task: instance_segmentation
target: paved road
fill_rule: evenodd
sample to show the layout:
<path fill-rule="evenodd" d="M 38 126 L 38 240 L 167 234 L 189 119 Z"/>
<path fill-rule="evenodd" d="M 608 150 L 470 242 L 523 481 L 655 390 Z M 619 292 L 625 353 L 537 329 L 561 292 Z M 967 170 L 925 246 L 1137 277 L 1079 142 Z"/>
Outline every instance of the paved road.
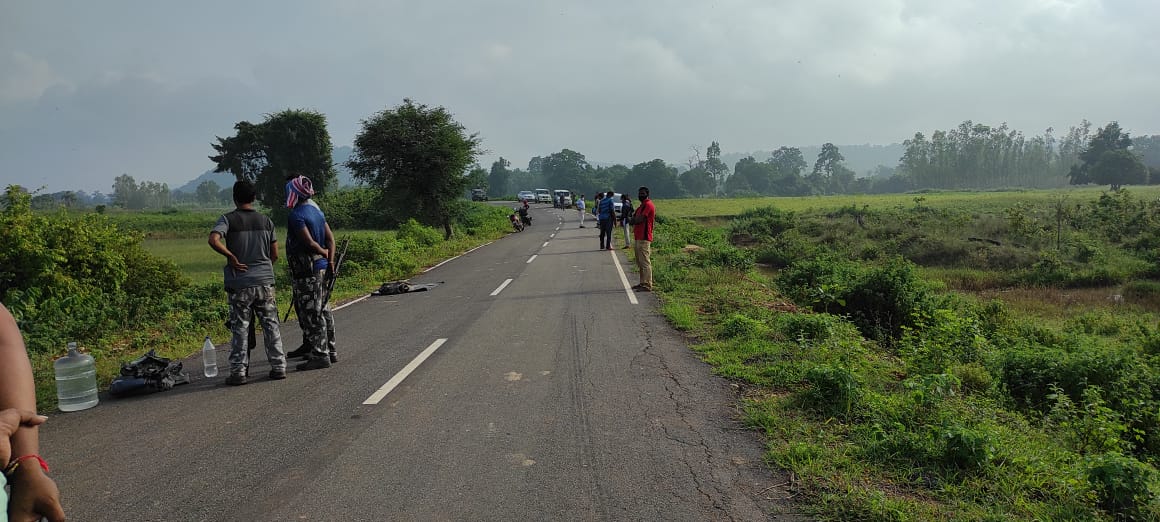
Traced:
<path fill-rule="evenodd" d="M 42 430 L 43 450 L 50 458 L 71 520 L 229 521 L 240 520 L 378 521 L 383 520 L 692 520 L 796 520 L 782 485 L 787 480 L 765 468 L 759 436 L 738 428 L 735 391 L 700 362 L 656 312 L 656 297 L 626 290 L 636 279 L 625 251 L 598 251 L 595 228 L 578 229 L 576 213 L 540 206 L 533 211 L 534 226 L 435 267 L 411 282 L 441 284 L 429 292 L 366 298 L 336 311 L 340 362 L 328 370 L 290 373 L 285 381 L 266 381 L 266 362 L 256 360 L 249 385 L 231 388 L 200 375 L 200 359 L 187 361 L 195 382 L 164 393 L 129 399 L 102 398 L 101 406 L 84 412 L 56 414 Z M 384 387 L 425 354 L 427 358 L 387 394 Z M 293 323 L 283 329 L 284 339 L 295 341 L 301 335 Z M 225 347 L 219 347 L 219 365 L 225 364 Z"/>

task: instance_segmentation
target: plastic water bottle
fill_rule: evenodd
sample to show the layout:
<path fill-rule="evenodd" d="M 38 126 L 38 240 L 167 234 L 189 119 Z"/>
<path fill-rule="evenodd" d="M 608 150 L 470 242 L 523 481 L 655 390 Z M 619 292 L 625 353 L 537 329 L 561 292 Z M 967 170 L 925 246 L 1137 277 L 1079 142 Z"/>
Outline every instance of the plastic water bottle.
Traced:
<path fill-rule="evenodd" d="M 77 352 L 77 342 L 68 342 L 68 355 L 54 361 L 54 367 L 58 398 L 58 406 L 61 411 L 68 412 L 88 409 L 98 404 L 97 385 L 95 375 L 95 362 L 92 356 Z"/>
<path fill-rule="evenodd" d="M 203 352 L 202 357 L 205 377 L 209 378 L 216 377 L 218 373 L 216 353 L 215 347 L 209 336 L 206 336 L 203 346 Z"/>

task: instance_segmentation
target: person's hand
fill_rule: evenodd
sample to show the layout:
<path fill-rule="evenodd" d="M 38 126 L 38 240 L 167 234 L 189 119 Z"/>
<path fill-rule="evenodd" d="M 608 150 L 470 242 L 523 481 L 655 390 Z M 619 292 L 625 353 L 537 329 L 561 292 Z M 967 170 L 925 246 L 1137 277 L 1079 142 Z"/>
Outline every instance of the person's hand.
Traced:
<path fill-rule="evenodd" d="M 230 256 L 229 261 L 231 268 L 237 272 L 246 272 L 248 269 L 248 265 L 242 263 L 234 256 Z"/>
<path fill-rule="evenodd" d="M 22 426 L 36 426 L 41 424 L 47 420 L 47 417 L 38 415 L 34 412 L 19 410 L 12 408 L 0 411 L 0 466 L 6 466 L 12 458 L 10 437 Z"/>
<path fill-rule="evenodd" d="M 46 517 L 51 522 L 62 522 L 66 520 L 60 501 L 59 489 L 54 481 L 46 475 L 37 462 L 24 461 L 9 478 L 11 489 L 8 511 L 9 522 L 36 522 Z"/>

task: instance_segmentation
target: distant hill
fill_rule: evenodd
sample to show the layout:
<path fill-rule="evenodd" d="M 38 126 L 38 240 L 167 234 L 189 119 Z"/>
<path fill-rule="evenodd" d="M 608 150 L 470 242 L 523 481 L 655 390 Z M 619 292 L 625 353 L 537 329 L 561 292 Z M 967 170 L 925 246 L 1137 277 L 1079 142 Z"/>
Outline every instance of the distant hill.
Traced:
<path fill-rule="evenodd" d="M 222 173 L 215 173 L 210 169 L 199 176 L 174 190 L 176 192 L 193 193 L 202 182 L 213 181 L 223 188 L 232 186 L 235 180 L 234 175 L 228 172 Z M 336 165 L 339 187 L 356 185 L 351 173 L 345 166 L 353 150 L 351 146 L 342 146 L 333 149 L 332 158 Z"/>

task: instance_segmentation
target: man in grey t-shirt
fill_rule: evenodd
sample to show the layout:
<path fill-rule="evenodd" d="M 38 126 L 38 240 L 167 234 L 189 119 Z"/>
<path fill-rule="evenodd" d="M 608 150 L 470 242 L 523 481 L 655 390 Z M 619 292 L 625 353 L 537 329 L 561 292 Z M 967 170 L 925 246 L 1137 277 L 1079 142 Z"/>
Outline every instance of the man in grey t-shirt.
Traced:
<path fill-rule="evenodd" d="M 233 196 L 237 209 L 221 216 L 210 233 L 208 242 L 211 248 L 226 257 L 227 263 L 224 268 L 224 282 L 229 297 L 231 334 L 230 374 L 225 383 L 231 385 L 241 385 L 247 382 L 249 361 L 248 352 L 248 331 L 252 317 L 255 313 L 261 322 L 266 353 L 271 368 L 269 378 L 276 380 L 285 378 L 286 357 L 283 351 L 278 319 L 278 311 L 275 299 L 273 263 L 279 258 L 273 221 L 253 209 L 256 192 L 253 182 L 239 181 L 234 184 Z"/>

